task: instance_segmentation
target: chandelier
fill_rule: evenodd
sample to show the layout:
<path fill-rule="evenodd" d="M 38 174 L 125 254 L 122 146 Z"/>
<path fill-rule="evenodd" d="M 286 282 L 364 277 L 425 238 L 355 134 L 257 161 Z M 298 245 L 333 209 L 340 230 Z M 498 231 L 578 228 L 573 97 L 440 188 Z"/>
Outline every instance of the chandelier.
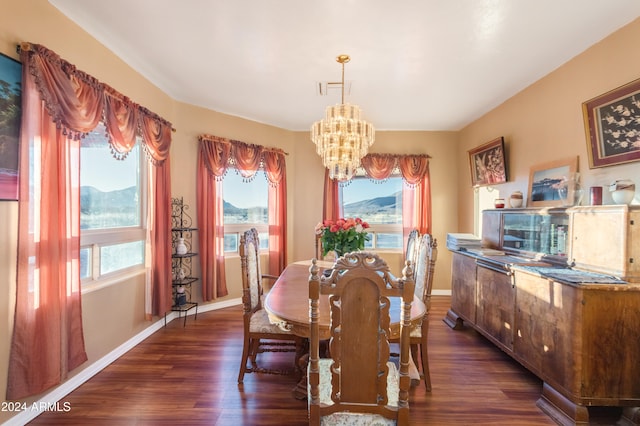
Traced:
<path fill-rule="evenodd" d="M 341 83 L 342 95 L 341 104 L 327 107 L 324 119 L 314 123 L 311 128 L 311 138 L 316 147 L 316 152 L 322 159 L 323 164 L 329 171 L 330 178 L 340 181 L 350 180 L 360 164 L 361 158 L 367 155 L 369 147 L 374 143 L 375 129 L 371 124 L 361 119 L 361 112 L 358 106 L 344 103 L 344 64 L 350 61 L 350 57 L 346 55 L 340 55 L 336 59 L 342 66 L 342 79 Z"/>

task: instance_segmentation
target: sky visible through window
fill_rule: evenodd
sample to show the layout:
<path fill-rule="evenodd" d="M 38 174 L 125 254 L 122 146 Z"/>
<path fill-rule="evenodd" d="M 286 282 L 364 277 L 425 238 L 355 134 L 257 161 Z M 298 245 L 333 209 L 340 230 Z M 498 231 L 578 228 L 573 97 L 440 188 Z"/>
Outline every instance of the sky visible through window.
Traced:
<path fill-rule="evenodd" d="M 224 178 L 224 200 L 236 207 L 241 208 L 247 208 L 260 206 L 265 208 L 268 204 L 268 191 L 266 178 L 263 171 L 259 171 L 254 178 L 256 185 L 248 185 L 243 182 L 243 178 L 234 170 L 229 170 Z"/>
<path fill-rule="evenodd" d="M 105 136 L 106 129 L 101 122 L 81 143 L 82 150 L 80 168 L 80 181 L 82 186 L 92 186 L 101 191 L 107 192 L 129 188 L 137 183 L 138 177 L 140 142 L 138 142 L 134 148 L 124 160 L 117 160 L 112 156 L 106 135 Z"/>
<path fill-rule="evenodd" d="M 349 204 L 360 201 L 373 199 L 373 198 L 390 195 L 394 193 L 398 190 L 398 185 L 396 180 L 392 179 L 380 183 L 372 181 L 368 178 L 360 178 L 358 179 L 353 179 L 343 190 L 343 204 Z"/>

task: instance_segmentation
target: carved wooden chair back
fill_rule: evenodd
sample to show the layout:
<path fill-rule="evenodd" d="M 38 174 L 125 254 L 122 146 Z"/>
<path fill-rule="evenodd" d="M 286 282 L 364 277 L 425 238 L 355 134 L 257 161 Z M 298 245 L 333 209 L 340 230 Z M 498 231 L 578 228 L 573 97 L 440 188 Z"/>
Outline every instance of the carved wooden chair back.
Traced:
<path fill-rule="evenodd" d="M 294 367 L 290 370 L 283 370 L 262 368 L 257 365 L 257 354 L 265 352 L 301 352 L 302 339 L 277 325 L 270 322 L 267 312 L 263 308 L 262 301 L 263 291 L 262 280 L 265 275 L 261 274 L 259 251 L 260 247 L 257 229 L 253 228 L 241 234 L 239 249 L 241 263 L 243 294 L 242 298 L 243 304 L 243 317 L 244 337 L 242 358 L 237 382 L 242 384 L 245 373 L 253 372 L 275 374 L 289 374 L 296 371 L 297 356 L 294 360 Z M 250 367 L 246 364 L 250 360 Z M 270 276 L 265 276 L 271 278 L 278 278 Z"/>
<path fill-rule="evenodd" d="M 259 253 L 259 239 L 257 230 L 254 227 L 249 230 L 244 232 L 241 236 L 239 248 L 241 263 L 243 286 L 243 296 L 245 292 L 248 297 L 243 299 L 245 314 L 249 314 L 262 308 L 262 300 L 263 290 L 261 282 L 262 278 Z"/>
<path fill-rule="evenodd" d="M 323 260 L 323 252 L 321 234 L 315 234 L 315 258 L 319 260 Z"/>
<path fill-rule="evenodd" d="M 437 258 L 437 241 L 433 238 L 431 234 L 423 234 L 419 239 L 417 243 L 415 268 L 414 272 L 415 280 L 415 294 L 425 303 L 428 313 L 429 311 L 435 266 Z"/>
<path fill-rule="evenodd" d="M 418 246 L 420 234 L 418 229 L 414 228 L 410 232 L 408 236 L 405 255 L 405 259 L 410 261 L 414 268 L 414 279 L 415 277 L 415 268 L 417 256 Z"/>
<path fill-rule="evenodd" d="M 374 253 L 366 252 L 347 253 L 336 261 L 331 276 L 321 278 L 318 273 L 319 269 L 314 260 L 310 269 L 309 291 L 310 305 L 310 361 L 308 373 L 309 387 L 309 415 L 311 425 L 318 425 L 322 417 L 325 424 L 408 424 L 409 405 L 408 394 L 410 383 L 409 371 L 409 350 L 410 312 L 414 294 L 414 285 L 410 266 L 404 269 L 402 279 L 394 278 L 384 260 Z M 388 340 L 390 332 L 389 297 L 400 297 L 402 301 L 399 372 L 394 363 L 389 361 L 390 349 Z M 328 294 L 331 313 L 329 359 L 319 359 L 319 299 L 321 294 Z"/>

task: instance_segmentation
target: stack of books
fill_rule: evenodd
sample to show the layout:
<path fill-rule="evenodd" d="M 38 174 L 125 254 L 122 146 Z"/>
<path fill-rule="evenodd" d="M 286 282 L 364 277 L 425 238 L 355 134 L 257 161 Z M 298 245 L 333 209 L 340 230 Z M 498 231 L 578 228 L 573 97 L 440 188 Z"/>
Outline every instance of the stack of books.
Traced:
<path fill-rule="evenodd" d="M 472 234 L 458 233 L 447 233 L 447 240 L 446 244 L 448 249 L 455 251 L 460 250 L 477 249 L 481 248 L 481 238 L 476 236 Z"/>

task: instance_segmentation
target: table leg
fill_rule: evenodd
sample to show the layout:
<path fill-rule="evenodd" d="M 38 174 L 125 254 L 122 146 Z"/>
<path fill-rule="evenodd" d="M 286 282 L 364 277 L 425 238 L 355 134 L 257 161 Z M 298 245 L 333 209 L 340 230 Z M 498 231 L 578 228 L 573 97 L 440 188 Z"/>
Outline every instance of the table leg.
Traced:
<path fill-rule="evenodd" d="M 309 354 L 307 353 L 302 356 L 298 361 L 298 369 L 302 372 L 301 377 L 299 381 L 296 385 L 292 391 L 293 397 L 298 400 L 307 400 L 307 383 L 308 385 L 307 376 L 307 369 L 309 361 Z"/>

